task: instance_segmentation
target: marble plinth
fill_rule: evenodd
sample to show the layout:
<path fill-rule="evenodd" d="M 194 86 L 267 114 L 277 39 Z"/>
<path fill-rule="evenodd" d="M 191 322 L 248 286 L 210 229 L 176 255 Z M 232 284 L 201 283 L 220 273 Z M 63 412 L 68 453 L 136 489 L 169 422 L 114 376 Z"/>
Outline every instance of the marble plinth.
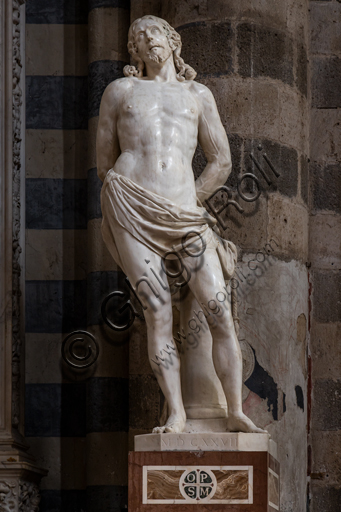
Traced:
<path fill-rule="evenodd" d="M 202 432 L 199 433 L 165 434 L 152 434 L 135 436 L 135 451 L 129 453 L 129 503 L 128 507 L 130 512 L 165 512 L 169 509 L 175 512 L 184 512 L 192 510 L 194 504 L 197 512 L 206 512 L 212 509 L 217 512 L 239 511 L 256 512 L 274 512 L 279 510 L 279 464 L 277 460 L 277 446 L 268 434 L 257 434 Z"/>
<path fill-rule="evenodd" d="M 277 456 L 277 444 L 270 438 L 269 434 L 255 434 L 216 432 L 198 432 L 196 433 L 166 434 L 148 434 L 135 436 L 135 451 L 197 451 L 242 451 L 269 452 L 276 460 Z"/>

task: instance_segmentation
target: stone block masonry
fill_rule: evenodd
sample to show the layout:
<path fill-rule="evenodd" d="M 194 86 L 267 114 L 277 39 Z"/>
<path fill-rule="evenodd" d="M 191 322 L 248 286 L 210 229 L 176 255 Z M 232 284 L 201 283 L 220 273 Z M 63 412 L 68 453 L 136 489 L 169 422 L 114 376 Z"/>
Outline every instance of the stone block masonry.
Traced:
<path fill-rule="evenodd" d="M 88 84 L 89 88 L 88 107 L 88 157 L 87 166 L 88 192 L 88 220 L 87 313 L 87 321 L 88 329 L 95 334 L 103 352 L 88 383 L 87 399 L 86 470 L 86 512 L 97 512 L 100 508 L 105 512 L 127 509 L 127 457 L 130 416 L 129 398 L 130 392 L 127 337 L 113 336 L 108 328 L 104 326 L 100 311 L 103 300 L 114 289 L 122 289 L 125 276 L 116 265 L 105 247 L 100 233 L 101 213 L 100 200 L 101 182 L 97 176 L 95 143 L 100 102 L 103 93 L 107 85 L 114 80 L 123 76 L 123 68 L 129 61 L 126 46 L 126 37 L 129 27 L 129 2 L 125 0 L 91 0 L 89 4 L 88 24 L 89 34 Z"/>
<path fill-rule="evenodd" d="M 231 74 L 233 70 L 232 59 L 233 39 L 234 35 L 230 22 L 194 22 L 176 28 L 181 35 L 183 47 L 183 56 L 186 61 L 191 62 L 191 65 L 197 70 L 200 77 L 209 76 L 218 76 Z"/>
<path fill-rule="evenodd" d="M 60 346 L 63 335 L 77 328 L 86 328 L 86 257 L 79 255 L 78 246 L 86 244 L 87 212 L 86 154 L 88 89 L 87 78 L 87 10 L 84 2 L 44 2 L 34 0 L 26 3 L 26 242 L 26 403 L 25 432 L 38 459 L 50 472 L 42 482 L 40 511 L 45 512 L 64 509 L 78 511 L 85 507 L 86 496 L 85 449 L 87 400 L 85 383 L 66 377 L 64 369 L 58 365 Z"/>
<path fill-rule="evenodd" d="M 308 502 L 311 512 L 330 512 L 341 508 L 341 477 L 339 467 L 335 460 L 335 454 L 341 451 L 340 392 L 340 341 L 341 315 L 340 276 L 341 269 L 340 258 L 341 230 L 341 156 L 340 121 L 341 71 L 340 22 L 341 7 L 339 1 L 321 2 L 310 1 L 309 5 L 310 13 L 310 44 L 311 106 L 310 129 L 310 161 L 309 165 L 310 181 L 310 224 L 309 259 L 311 263 L 310 280 L 312 293 L 311 298 L 310 336 L 311 370 L 311 420 L 308 426 L 310 432 L 309 439 L 311 459 L 308 469 L 309 485 Z"/>
<path fill-rule="evenodd" d="M 91 120 L 96 118 L 102 93 L 108 83 L 122 75 L 122 69 L 126 62 L 126 36 L 129 25 L 129 2 L 93 0 L 89 3 L 77 0 L 66 2 L 32 0 L 26 4 L 26 224 L 27 236 L 26 293 L 26 434 L 38 459 L 50 472 L 42 482 L 40 512 L 52 512 L 111 511 L 124 508 L 127 503 L 127 466 L 129 411 L 128 397 L 127 348 L 113 347 L 109 336 L 104 332 L 99 311 L 101 302 L 122 277 L 101 244 L 98 230 L 101 217 L 99 201 L 100 185 L 94 166 L 94 135 Z M 101 354 L 94 372 L 72 373 L 60 360 L 62 338 L 75 329 L 90 329 L 101 342 Z M 114 25 L 124 32 L 124 43 L 115 44 L 116 32 L 111 30 Z M 99 36 L 109 53 L 100 53 Z M 86 250 L 88 232 L 90 237 L 88 259 Z M 107 24 L 104 41 L 102 26 L 103 20 Z M 88 121 L 90 117 L 90 128 L 88 141 Z"/>
<path fill-rule="evenodd" d="M 293 43 L 286 33 L 268 28 L 246 23 L 237 26 L 237 41 L 239 69 L 239 74 L 243 77 L 267 77 L 279 80 L 292 86 L 294 81 L 293 58 Z"/>

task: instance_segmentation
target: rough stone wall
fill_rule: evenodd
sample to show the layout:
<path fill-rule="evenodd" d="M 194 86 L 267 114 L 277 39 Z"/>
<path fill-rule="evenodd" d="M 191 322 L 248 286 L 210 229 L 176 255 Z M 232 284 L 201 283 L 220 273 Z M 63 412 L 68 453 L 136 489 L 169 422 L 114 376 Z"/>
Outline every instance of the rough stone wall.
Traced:
<path fill-rule="evenodd" d="M 310 510 L 314 512 L 333 512 L 341 509 L 341 468 L 339 455 L 341 451 L 341 354 L 340 347 L 341 325 L 341 261 L 340 257 L 341 237 L 341 132 L 341 3 L 334 1 L 311 1 L 309 6 L 310 14 L 310 58 L 311 80 L 310 147 L 310 226 L 309 249 L 311 296 L 310 335 L 311 371 L 311 414 L 309 418 L 309 442 Z"/>

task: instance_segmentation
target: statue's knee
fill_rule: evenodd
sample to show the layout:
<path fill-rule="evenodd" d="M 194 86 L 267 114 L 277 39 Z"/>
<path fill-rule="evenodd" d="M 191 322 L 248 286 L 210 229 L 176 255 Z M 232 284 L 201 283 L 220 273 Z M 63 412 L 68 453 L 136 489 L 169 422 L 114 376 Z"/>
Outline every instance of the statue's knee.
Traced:
<path fill-rule="evenodd" d="M 161 307 L 157 308 L 148 308 L 144 313 L 147 324 L 152 325 L 159 329 L 166 326 L 168 327 L 172 322 L 172 316 L 171 312 L 168 307 Z"/>
<path fill-rule="evenodd" d="M 215 323 L 214 326 L 212 326 L 211 330 L 214 337 L 214 333 L 216 336 L 226 338 L 235 336 L 234 326 L 232 318 L 217 318 Z"/>

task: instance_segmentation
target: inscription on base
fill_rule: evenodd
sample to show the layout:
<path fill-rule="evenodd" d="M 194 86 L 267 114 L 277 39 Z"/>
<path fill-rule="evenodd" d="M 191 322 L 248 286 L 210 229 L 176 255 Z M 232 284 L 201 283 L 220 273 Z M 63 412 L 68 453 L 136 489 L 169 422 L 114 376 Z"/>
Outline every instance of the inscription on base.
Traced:
<path fill-rule="evenodd" d="M 167 439 L 161 438 L 161 444 L 163 449 L 175 449 L 198 450 L 202 449 L 207 451 L 207 449 L 213 450 L 220 449 L 218 450 L 231 449 L 237 449 L 237 443 L 238 441 L 237 436 L 232 437 L 231 435 L 227 438 L 220 437 L 216 436 L 212 437 L 206 434 L 204 435 L 197 434 L 194 438 L 192 434 L 190 438 L 184 437 L 180 435 L 176 437 L 174 436 L 166 438 Z"/>

